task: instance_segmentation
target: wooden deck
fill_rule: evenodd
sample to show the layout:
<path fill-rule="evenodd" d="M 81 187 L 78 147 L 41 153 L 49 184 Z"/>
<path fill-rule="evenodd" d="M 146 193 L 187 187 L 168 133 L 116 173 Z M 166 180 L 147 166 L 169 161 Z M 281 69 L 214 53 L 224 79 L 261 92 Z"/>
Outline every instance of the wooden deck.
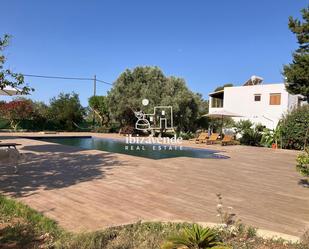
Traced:
<path fill-rule="evenodd" d="M 301 178 L 295 170 L 295 151 L 276 150 L 242 146 L 219 147 L 208 145 L 212 149 L 217 148 L 225 150 L 224 154 L 230 156 L 230 159 L 206 159 L 178 158 L 155 160 L 92 150 L 83 150 L 78 148 L 19 138 L 7 140 L 11 142 L 21 143 L 22 152 L 26 154 L 27 161 L 20 165 L 18 174 L 14 174 L 13 169 L 7 165 L 0 165 L 0 192 L 15 197 L 39 211 L 59 222 L 60 225 L 69 230 L 95 230 L 108 226 L 129 223 L 139 220 L 180 220 L 210 222 L 219 222 L 216 212 L 216 193 L 222 193 L 225 206 L 232 206 L 234 211 L 243 222 L 261 228 L 294 235 L 300 235 L 305 227 L 309 225 L 309 189 L 297 184 Z M 191 145 L 199 147 L 205 147 L 205 145 Z"/>

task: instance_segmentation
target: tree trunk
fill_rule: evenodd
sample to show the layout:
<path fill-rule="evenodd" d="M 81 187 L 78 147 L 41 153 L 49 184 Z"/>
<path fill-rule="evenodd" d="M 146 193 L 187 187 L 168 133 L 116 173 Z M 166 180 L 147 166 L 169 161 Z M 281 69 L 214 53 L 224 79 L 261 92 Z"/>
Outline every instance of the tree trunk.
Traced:
<path fill-rule="evenodd" d="M 97 110 L 93 109 L 94 113 L 99 117 L 100 121 L 100 125 L 102 126 L 103 124 L 103 118 Z"/>
<path fill-rule="evenodd" d="M 15 123 L 15 120 L 11 120 L 10 122 L 10 126 L 15 132 L 17 129 L 19 124 L 20 123 L 16 121 Z"/>

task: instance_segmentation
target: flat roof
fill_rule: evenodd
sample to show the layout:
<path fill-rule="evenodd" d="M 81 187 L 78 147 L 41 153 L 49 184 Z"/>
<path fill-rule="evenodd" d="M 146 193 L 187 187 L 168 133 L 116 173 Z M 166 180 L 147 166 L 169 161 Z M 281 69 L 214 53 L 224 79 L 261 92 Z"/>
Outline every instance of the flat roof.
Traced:
<path fill-rule="evenodd" d="M 217 91 L 207 94 L 210 95 L 208 96 L 213 95 L 221 93 L 224 93 L 224 89 L 222 90 Z"/>
<path fill-rule="evenodd" d="M 243 85 L 235 86 L 225 87 L 228 88 L 233 88 L 238 87 L 236 88 L 245 87 L 262 87 L 266 86 L 279 85 L 284 85 L 287 83 L 266 83 L 266 84 L 250 85 Z M 209 93 L 208 96 L 216 95 L 217 94 L 224 93 L 224 89 L 222 90 L 221 90 Z"/>

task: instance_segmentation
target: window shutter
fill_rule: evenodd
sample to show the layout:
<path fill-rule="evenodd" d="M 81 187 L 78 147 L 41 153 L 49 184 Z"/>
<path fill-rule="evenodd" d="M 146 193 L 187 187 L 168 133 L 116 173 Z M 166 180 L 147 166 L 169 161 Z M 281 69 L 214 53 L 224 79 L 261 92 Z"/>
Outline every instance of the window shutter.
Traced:
<path fill-rule="evenodd" d="M 281 94 L 279 93 L 271 93 L 270 96 L 270 105 L 280 105 L 281 103 Z"/>

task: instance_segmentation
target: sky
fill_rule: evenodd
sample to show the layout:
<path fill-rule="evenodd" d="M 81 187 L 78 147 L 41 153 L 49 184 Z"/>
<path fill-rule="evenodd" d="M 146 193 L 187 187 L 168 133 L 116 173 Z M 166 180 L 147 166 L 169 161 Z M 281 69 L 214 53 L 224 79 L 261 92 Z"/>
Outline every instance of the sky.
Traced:
<path fill-rule="evenodd" d="M 115 0 L 105 1 L 101 0 L 61 0 L 46 1 L 38 0 L 1 0 L 0 36 L 6 33 L 12 35 L 11 45 L 4 51 L 8 61 L 6 66 L 18 73 L 29 74 L 91 78 L 94 74 L 99 79 L 113 83 L 125 69 L 132 69 L 137 66 L 159 66 L 167 76 L 175 76 L 183 78 L 192 91 L 201 93 L 205 99 L 218 86 L 228 83 L 240 85 L 253 75 L 263 76 L 265 83 L 278 83 L 284 81 L 281 73 L 283 64 L 290 63 L 292 53 L 297 47 L 297 40 L 288 28 L 288 16 L 300 17 L 300 10 L 308 5 L 308 0 L 261 0 L 257 1 L 239 0 L 219 0 L 215 1 L 197 0 L 188 1 L 182 0 L 157 1 L 134 0 L 127 1 Z M 61 92 L 75 92 L 79 94 L 83 105 L 87 106 L 87 100 L 93 93 L 93 85 L 92 81 L 56 80 L 26 77 L 26 82 L 36 90 L 31 96 L 32 99 L 46 102 Z M 97 95 L 105 95 L 112 86 L 98 83 Z"/>

